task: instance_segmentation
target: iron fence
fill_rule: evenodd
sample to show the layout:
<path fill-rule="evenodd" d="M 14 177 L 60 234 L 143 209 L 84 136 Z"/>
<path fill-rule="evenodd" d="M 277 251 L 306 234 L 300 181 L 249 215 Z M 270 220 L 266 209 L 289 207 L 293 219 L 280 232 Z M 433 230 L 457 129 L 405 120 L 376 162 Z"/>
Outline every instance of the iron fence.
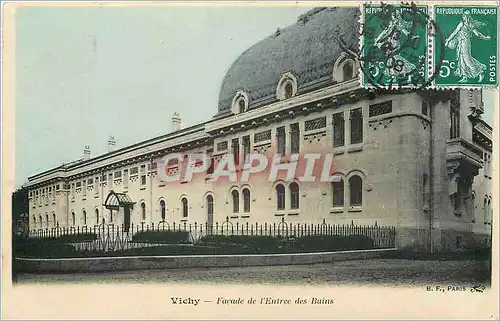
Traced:
<path fill-rule="evenodd" d="M 96 251 L 115 251 L 143 247 L 157 246 L 166 243 L 158 241 L 135 239 L 141 232 L 183 232 L 187 239 L 187 243 L 197 243 L 203 236 L 212 235 L 224 235 L 229 236 L 233 235 L 248 236 L 269 236 L 287 238 L 297 238 L 307 236 L 331 236 L 335 235 L 342 236 L 359 235 L 371 238 L 375 248 L 395 248 L 395 226 L 380 226 L 376 224 L 371 226 L 330 224 L 324 220 L 320 223 L 287 222 L 283 220 L 279 222 L 249 223 L 231 222 L 228 217 L 224 222 L 211 224 L 205 223 L 169 223 L 165 221 L 147 224 L 132 224 L 128 227 L 121 225 L 103 223 L 94 226 L 72 227 L 58 227 L 30 231 L 28 239 L 32 240 L 55 239 L 73 245 L 77 250 Z"/>

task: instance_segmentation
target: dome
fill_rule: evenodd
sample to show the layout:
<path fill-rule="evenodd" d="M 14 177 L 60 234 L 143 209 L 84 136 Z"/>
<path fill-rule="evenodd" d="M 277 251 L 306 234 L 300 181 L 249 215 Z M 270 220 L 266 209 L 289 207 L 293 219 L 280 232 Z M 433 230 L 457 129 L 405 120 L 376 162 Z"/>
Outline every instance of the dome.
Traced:
<path fill-rule="evenodd" d="M 300 16 L 296 23 L 283 29 L 277 29 L 275 33 L 257 43 L 241 54 L 231 66 L 223 79 L 219 95 L 218 116 L 226 115 L 231 113 L 231 104 L 237 92 L 242 91 L 248 95 L 249 101 L 248 108 L 252 109 L 276 101 L 276 89 L 281 76 L 289 71 L 297 78 L 297 94 L 299 94 L 333 84 L 333 67 L 342 50 L 337 40 L 340 35 L 348 47 L 358 47 L 358 29 L 359 9 L 355 7 L 329 7 L 327 8 L 316 8 Z"/>

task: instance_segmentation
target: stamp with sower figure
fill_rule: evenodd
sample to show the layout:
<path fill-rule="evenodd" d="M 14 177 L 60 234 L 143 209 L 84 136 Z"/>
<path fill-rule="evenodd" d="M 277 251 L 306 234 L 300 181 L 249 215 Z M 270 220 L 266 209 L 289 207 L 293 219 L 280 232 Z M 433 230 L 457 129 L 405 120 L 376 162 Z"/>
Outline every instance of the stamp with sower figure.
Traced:
<path fill-rule="evenodd" d="M 363 87 L 404 88 L 410 88 L 426 86 L 429 81 L 427 52 L 428 24 L 427 6 L 407 5 L 396 5 L 382 4 L 378 5 L 364 4 L 362 10 L 363 20 L 362 24 L 360 53 L 361 79 Z"/>
<path fill-rule="evenodd" d="M 401 3 L 396 5 L 382 3 L 380 4 L 364 4 L 361 9 L 362 15 L 360 34 L 360 48 L 359 52 L 361 84 L 364 88 L 383 88 L 390 89 L 405 88 L 422 89 L 426 88 L 493 87 L 498 86 L 497 63 L 497 6 L 464 6 L 460 5 L 436 6 Z"/>
<path fill-rule="evenodd" d="M 443 56 L 442 63 L 434 81 L 435 85 L 441 87 L 451 86 L 458 87 L 495 87 L 498 83 L 497 78 L 497 7 L 487 6 L 435 6 L 434 11 L 434 18 L 444 38 L 444 46 L 436 46 L 434 53 L 434 60 L 439 56 Z"/>

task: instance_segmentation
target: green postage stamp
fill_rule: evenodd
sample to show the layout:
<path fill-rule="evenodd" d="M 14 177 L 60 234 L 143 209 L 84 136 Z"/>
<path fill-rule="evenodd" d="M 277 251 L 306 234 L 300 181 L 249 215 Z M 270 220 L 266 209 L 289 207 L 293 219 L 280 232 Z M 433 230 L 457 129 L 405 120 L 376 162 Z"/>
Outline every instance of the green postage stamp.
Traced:
<path fill-rule="evenodd" d="M 436 6 L 434 10 L 435 24 L 441 31 L 443 45 L 435 47 L 433 59 L 435 63 L 442 62 L 434 80 L 435 86 L 468 86 L 493 87 L 497 85 L 497 39 L 498 33 L 497 20 L 497 7 L 485 6 Z M 433 36 L 436 44 L 440 43 L 442 39 L 436 39 L 440 36 L 437 31 Z"/>
<path fill-rule="evenodd" d="M 421 88 L 494 87 L 498 85 L 497 65 L 498 47 L 497 43 L 498 25 L 498 7 L 479 5 L 475 6 L 455 5 L 439 6 L 412 4 L 382 4 L 363 4 L 361 11 L 360 48 L 359 52 L 361 83 L 364 88 Z"/>
<path fill-rule="evenodd" d="M 361 76 L 363 87 L 393 87 L 398 88 L 405 87 L 424 86 L 428 81 L 428 75 L 427 42 L 428 38 L 427 13 L 427 6 L 409 6 L 380 4 L 382 5 L 364 5 L 362 11 L 363 20 L 361 34 Z"/>

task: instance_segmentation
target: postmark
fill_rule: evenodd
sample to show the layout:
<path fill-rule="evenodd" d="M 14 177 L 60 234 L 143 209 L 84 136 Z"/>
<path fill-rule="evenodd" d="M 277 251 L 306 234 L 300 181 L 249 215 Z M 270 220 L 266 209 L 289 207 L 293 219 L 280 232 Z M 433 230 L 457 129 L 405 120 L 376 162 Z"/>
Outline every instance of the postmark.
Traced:
<path fill-rule="evenodd" d="M 440 68 L 436 68 L 438 72 L 434 80 L 434 86 L 439 87 L 494 87 L 498 85 L 497 66 L 498 51 L 497 46 L 498 29 L 497 22 L 497 7 L 491 6 L 453 6 L 435 6 L 433 12 L 436 23 L 440 28 L 444 38 L 444 46 L 436 46 L 433 56 L 433 61 L 437 60 L 439 55 L 444 57 Z"/>
<path fill-rule="evenodd" d="M 429 62 L 427 49 L 428 39 L 428 32 L 431 23 L 428 14 L 428 7 L 424 5 L 406 4 L 393 5 L 381 3 L 376 5 L 368 4 L 363 5 L 361 11 L 360 49 L 361 85 L 366 88 L 418 88 L 430 85 Z"/>

